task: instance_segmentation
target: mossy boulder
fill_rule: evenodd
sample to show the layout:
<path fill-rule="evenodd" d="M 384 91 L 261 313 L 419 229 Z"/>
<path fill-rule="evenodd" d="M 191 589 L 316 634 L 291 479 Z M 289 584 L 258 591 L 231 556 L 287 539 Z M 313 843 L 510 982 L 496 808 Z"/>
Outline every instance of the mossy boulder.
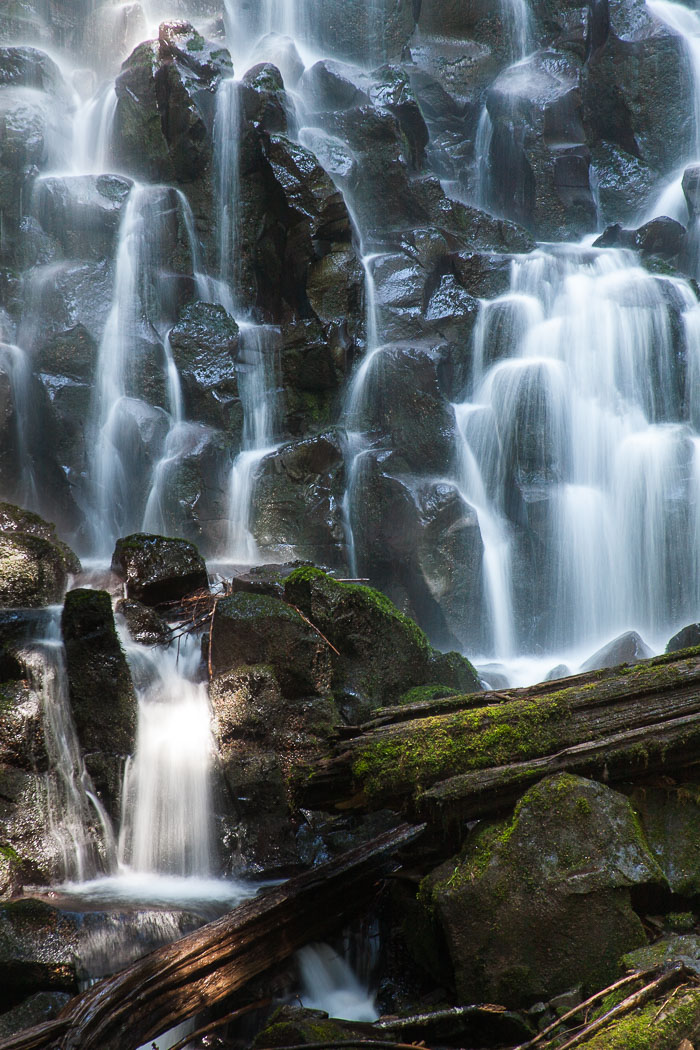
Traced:
<path fill-rule="evenodd" d="M 0 532 L 11 533 L 17 532 L 42 538 L 56 546 L 61 552 L 67 573 L 76 574 L 81 571 L 80 561 L 68 545 L 58 538 L 55 525 L 45 520 L 35 513 L 6 502 L 0 502 Z"/>
<path fill-rule="evenodd" d="M 63 554 L 56 545 L 40 537 L 19 532 L 8 533 L 0 531 L 0 607 L 39 607 L 59 602 L 64 592 L 68 577 Z"/>
<path fill-rule="evenodd" d="M 321 695 L 329 693 L 331 686 L 331 651 L 327 643 L 302 617 L 299 612 L 288 604 L 273 597 L 239 592 L 218 601 L 212 622 L 211 639 L 211 663 L 214 674 L 253 664 L 271 665 L 280 683 L 283 693 L 288 696 Z"/>
<path fill-rule="evenodd" d="M 621 963 L 630 971 L 657 968 L 675 962 L 682 962 L 687 968 L 695 973 L 700 975 L 700 936 L 690 934 L 681 936 L 671 936 L 665 937 L 650 945 L 642 947 L 624 955 Z"/>
<path fill-rule="evenodd" d="M 353 1032 L 352 1025 L 329 1018 L 327 1014 L 321 1011 L 287 1005 L 281 1007 L 273 1013 L 266 1025 L 257 1035 L 253 1043 L 253 1048 L 272 1048 L 323 1042 L 331 1044 L 341 1042 L 349 1048 L 354 1047 L 351 1038 Z M 366 1037 L 366 1031 L 358 1034 L 358 1046 Z"/>
<path fill-rule="evenodd" d="M 127 596 L 150 606 L 177 601 L 195 591 L 209 587 L 206 564 L 195 546 L 186 540 L 138 533 L 117 540 L 111 563 L 112 570 L 126 582 Z"/>
<path fill-rule="evenodd" d="M 700 856 L 698 850 L 700 839 L 700 785 L 691 783 L 663 787 L 646 786 L 635 790 L 632 795 L 632 802 L 639 814 L 650 849 L 664 874 L 672 891 L 678 895 L 693 897 L 700 894 Z"/>
<path fill-rule="evenodd" d="M 128 666 L 116 632 L 110 597 L 107 592 L 76 588 L 66 595 L 61 624 L 65 647 L 69 697 L 78 740 L 85 755 L 86 767 L 108 809 L 113 813 L 117 812 L 121 769 L 125 757 L 134 751 L 137 715 L 136 698 Z"/>
<path fill-rule="evenodd" d="M 315 568 L 301 568 L 290 574 L 285 584 L 285 599 L 301 610 L 338 650 L 339 655 L 333 654 L 333 684 L 335 690 L 364 698 L 370 707 L 397 702 L 406 691 L 418 685 L 438 684 L 466 691 L 480 690 L 477 676 L 470 664 L 457 654 L 439 654 L 432 649 L 423 631 L 380 592 L 361 585 L 344 583 Z"/>
<path fill-rule="evenodd" d="M 625 797 L 600 784 L 563 773 L 543 781 L 521 798 L 512 821 L 483 827 L 470 840 L 462 857 L 438 868 L 422 883 L 421 898 L 446 940 L 460 1001 L 485 1000 L 515 1006 L 554 996 L 580 983 L 589 992 L 615 980 L 621 955 L 646 943 L 644 930 L 630 903 L 630 887 L 663 883 L 663 876 L 645 841 L 637 817 Z"/>
<path fill-rule="evenodd" d="M 215 717 L 214 728 L 227 804 L 223 807 L 230 814 L 231 826 L 226 848 L 245 869 L 272 875 L 299 861 L 291 815 L 294 801 L 291 792 L 294 768 L 300 759 L 316 752 L 320 740 L 328 741 L 338 720 L 338 713 L 330 697 L 284 698 L 274 670 L 270 665 L 244 666 L 216 675 L 210 683 L 210 698 Z"/>

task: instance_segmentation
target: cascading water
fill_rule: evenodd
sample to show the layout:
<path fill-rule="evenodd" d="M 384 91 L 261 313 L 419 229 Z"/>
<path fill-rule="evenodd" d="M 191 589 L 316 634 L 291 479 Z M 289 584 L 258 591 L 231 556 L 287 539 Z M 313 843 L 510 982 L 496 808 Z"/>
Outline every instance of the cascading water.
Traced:
<path fill-rule="evenodd" d="M 373 997 L 357 978 L 348 964 L 333 948 L 326 944 L 313 944 L 302 948 L 297 954 L 302 979 L 301 1002 L 307 1009 L 318 1009 L 326 1011 L 330 1016 L 349 1020 L 369 1022 L 376 1020 L 378 1016 Z"/>
<path fill-rule="evenodd" d="M 61 876 L 71 879 L 85 880 L 95 876 L 100 870 L 109 870 L 116 860 L 116 847 L 109 819 L 98 799 L 85 767 L 73 724 L 69 702 L 64 650 L 60 632 L 60 608 L 52 610 L 44 639 L 34 641 L 25 656 L 31 686 L 41 698 L 45 743 L 49 764 L 46 783 L 48 827 L 50 837 L 56 846 L 61 860 Z"/>
<path fill-rule="evenodd" d="M 694 562 L 695 511 L 698 501 L 692 422 L 678 366 L 679 355 L 695 360 L 697 303 L 688 285 L 679 279 L 653 277 L 638 267 L 631 253 L 559 246 L 513 262 L 510 293 L 482 304 L 475 332 L 473 395 L 457 411 L 467 464 L 473 479 L 463 492 L 479 513 L 486 564 L 495 522 L 502 551 L 497 563 L 512 566 L 490 589 L 500 606 L 500 623 L 514 623 L 515 651 L 578 649 L 585 653 L 620 630 L 637 628 L 660 646 L 670 627 L 695 614 L 699 598 L 697 579 L 681 570 Z M 532 628 L 531 603 L 546 612 Z M 494 652 L 503 656 L 506 639 L 494 637 Z M 484 504 L 491 518 L 483 521 Z"/>

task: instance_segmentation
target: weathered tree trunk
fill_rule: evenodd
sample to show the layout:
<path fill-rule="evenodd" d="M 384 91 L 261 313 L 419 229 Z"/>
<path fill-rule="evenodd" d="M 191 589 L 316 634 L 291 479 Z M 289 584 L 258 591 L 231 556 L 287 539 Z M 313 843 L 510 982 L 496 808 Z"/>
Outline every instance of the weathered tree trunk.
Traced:
<path fill-rule="evenodd" d="M 0 1050 L 73 1050 L 132 1050 L 223 999 L 309 941 L 327 935 L 369 899 L 391 853 L 413 841 L 423 829 L 405 825 L 279 886 L 261 897 L 245 902 L 228 914 L 185 937 L 155 951 L 115 975 L 104 980 L 69 1002 L 59 1018 L 0 1042 Z"/>
<path fill-rule="evenodd" d="M 343 741 L 334 755 L 314 765 L 300 787 L 303 805 L 313 808 L 370 808 L 393 805 L 445 828 L 446 824 L 480 817 L 507 809 L 535 780 L 563 770 L 610 781 L 635 778 L 659 771 L 674 772 L 700 762 L 700 653 L 692 651 L 659 657 L 631 667 L 596 672 L 534 687 L 458 697 L 379 712 L 353 739 Z"/>

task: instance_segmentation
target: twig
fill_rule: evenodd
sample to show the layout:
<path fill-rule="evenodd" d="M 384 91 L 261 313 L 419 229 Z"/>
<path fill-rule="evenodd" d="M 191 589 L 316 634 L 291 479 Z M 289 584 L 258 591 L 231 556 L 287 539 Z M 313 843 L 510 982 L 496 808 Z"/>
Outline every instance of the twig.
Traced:
<path fill-rule="evenodd" d="M 300 616 L 322 639 L 338 656 L 342 656 L 337 649 L 328 639 L 301 611 L 297 606 L 288 603 Z"/>
<path fill-rule="evenodd" d="M 652 1019 L 652 1023 L 654 1023 L 672 1000 L 679 992 L 683 988 L 689 986 L 685 985 L 680 985 L 674 989 L 670 995 L 666 998 L 661 1006 Z"/>
<path fill-rule="evenodd" d="M 377 1040 L 370 1040 L 359 1038 L 339 1041 L 327 1041 L 315 1043 L 297 1044 L 275 1048 L 275 1050 L 344 1050 L 344 1048 L 355 1047 L 383 1048 L 383 1050 L 416 1050 L 420 1046 L 424 1046 L 424 1043 L 401 1043 Z"/>
<path fill-rule="evenodd" d="M 661 974 L 657 979 L 626 998 L 622 1003 L 608 1011 L 604 1015 L 582 1029 L 571 1039 L 560 1046 L 557 1050 L 570 1050 L 599 1031 L 611 1022 L 639 1007 L 643 1006 L 667 985 L 675 982 L 685 975 L 685 966 L 681 963 L 677 963 L 669 970 Z"/>
<path fill-rule="evenodd" d="M 539 1033 L 532 1039 L 514 1048 L 514 1050 L 530 1050 L 541 1042 L 549 1035 L 575 1015 L 589 1009 L 594 1004 L 620 988 L 639 980 L 643 980 L 653 974 L 658 972 L 658 968 L 652 968 L 642 971 L 638 971 L 619 980 L 613 984 L 598 992 L 577 1006 L 569 1010 Z"/>
<path fill-rule="evenodd" d="M 272 1001 L 271 999 L 265 999 L 248 1005 L 238 1009 L 192 1032 L 186 1037 L 172 1046 L 169 1050 L 183 1050 L 190 1042 L 207 1034 L 257 1009 L 260 1009 L 270 1005 Z"/>

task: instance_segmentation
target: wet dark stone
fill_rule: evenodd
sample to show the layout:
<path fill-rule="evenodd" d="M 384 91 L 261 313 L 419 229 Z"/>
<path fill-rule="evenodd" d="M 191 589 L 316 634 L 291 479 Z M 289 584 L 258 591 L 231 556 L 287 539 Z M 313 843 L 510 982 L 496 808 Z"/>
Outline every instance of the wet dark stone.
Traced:
<path fill-rule="evenodd" d="M 203 302 L 194 302 L 184 307 L 175 326 L 170 330 L 169 337 L 173 357 L 179 373 L 186 416 L 219 428 L 239 440 L 243 424 L 243 410 L 240 402 L 236 364 L 239 346 L 239 329 L 234 319 L 228 315 L 222 306 Z"/>
<path fill-rule="evenodd" d="M 117 540 L 112 559 L 112 569 L 126 584 L 127 596 L 152 606 L 178 601 L 193 592 L 208 587 L 208 578 L 205 562 L 193 544 L 185 540 L 154 535 L 137 533 Z"/>
<path fill-rule="evenodd" d="M 168 625 L 155 610 L 133 599 L 127 599 L 119 600 L 115 607 L 115 612 L 124 617 L 131 637 L 137 642 L 143 645 L 167 645 L 171 638 L 171 631 Z"/>
<path fill-rule="evenodd" d="M 683 628 L 672 637 L 666 645 L 665 652 L 669 653 L 678 651 L 692 647 L 700 646 L 700 623 L 694 623 Z"/>
<path fill-rule="evenodd" d="M 581 665 L 582 672 L 625 665 L 635 664 L 654 655 L 652 650 L 647 646 L 637 632 L 631 631 L 623 634 L 605 645 Z"/>

